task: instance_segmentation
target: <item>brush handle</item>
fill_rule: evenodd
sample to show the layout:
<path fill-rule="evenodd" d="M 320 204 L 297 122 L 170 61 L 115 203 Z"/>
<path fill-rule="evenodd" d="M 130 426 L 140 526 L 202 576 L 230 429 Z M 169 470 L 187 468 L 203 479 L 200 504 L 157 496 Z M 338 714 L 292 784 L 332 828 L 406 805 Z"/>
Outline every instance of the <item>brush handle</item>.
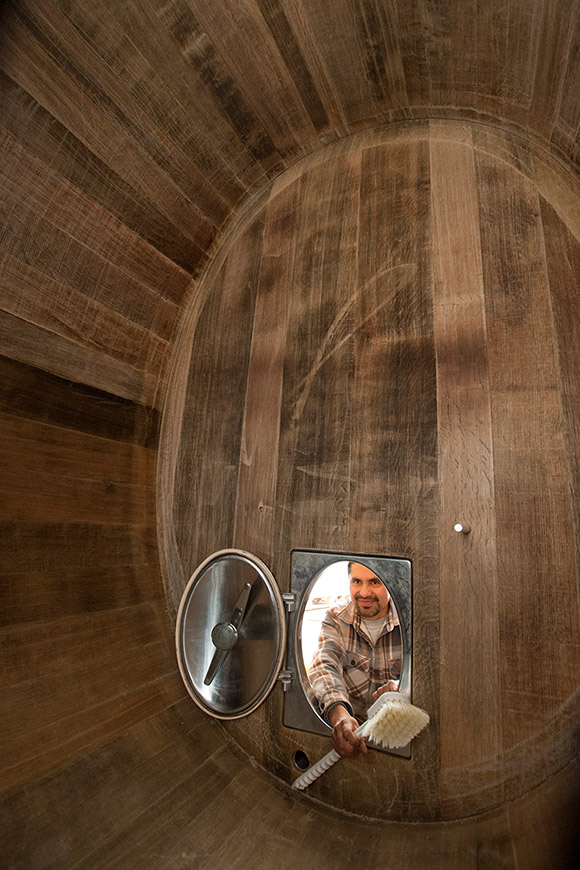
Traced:
<path fill-rule="evenodd" d="M 292 784 L 292 788 L 302 790 L 304 789 L 317 779 L 340 759 L 340 755 L 333 749 L 315 764 L 307 771 L 296 779 Z"/>
<path fill-rule="evenodd" d="M 292 785 L 293 789 L 304 789 L 318 778 L 339 760 L 341 756 L 333 749 L 315 764 L 307 771 L 296 779 Z M 388 701 L 396 700 L 408 702 L 408 698 L 398 692 L 385 692 L 372 704 L 368 711 L 368 719 L 355 730 L 355 736 L 360 737 L 367 736 L 372 729 L 372 719 Z"/>
<path fill-rule="evenodd" d="M 292 784 L 293 789 L 303 790 L 318 778 L 338 761 L 342 757 L 333 749 L 317 762 L 307 771 L 296 779 Z M 360 726 L 354 732 L 357 737 L 363 736 L 365 729 L 364 724 Z"/>

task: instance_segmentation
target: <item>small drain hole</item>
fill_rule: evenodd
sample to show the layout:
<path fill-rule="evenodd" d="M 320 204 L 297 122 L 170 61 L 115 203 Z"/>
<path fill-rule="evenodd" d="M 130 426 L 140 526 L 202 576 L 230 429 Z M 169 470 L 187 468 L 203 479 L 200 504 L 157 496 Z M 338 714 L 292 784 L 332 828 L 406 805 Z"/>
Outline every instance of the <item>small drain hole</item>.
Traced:
<path fill-rule="evenodd" d="M 310 762 L 308 757 L 305 752 L 301 750 L 297 750 L 294 754 L 293 758 L 295 767 L 301 771 L 305 771 L 310 767 Z"/>

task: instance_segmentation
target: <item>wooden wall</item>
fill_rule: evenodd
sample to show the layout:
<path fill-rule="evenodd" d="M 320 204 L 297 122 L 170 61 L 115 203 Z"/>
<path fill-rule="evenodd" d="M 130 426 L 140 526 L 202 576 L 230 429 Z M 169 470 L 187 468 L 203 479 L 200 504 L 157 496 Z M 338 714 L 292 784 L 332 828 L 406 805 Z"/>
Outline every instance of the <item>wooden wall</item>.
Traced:
<path fill-rule="evenodd" d="M 578 187 L 560 190 L 565 177 L 527 141 L 474 124 L 432 121 L 351 137 L 346 145 L 326 147 L 273 185 L 267 201 L 243 222 L 202 286 L 205 301 L 177 359 L 179 372 L 190 354 L 189 379 L 168 409 L 162 444 L 164 457 L 160 478 L 171 591 L 175 605 L 193 569 L 210 553 L 231 545 L 253 552 L 269 565 L 283 590 L 289 587 L 289 557 L 293 548 L 401 556 L 412 560 L 414 583 L 414 698 L 432 715 L 432 727 L 416 741 L 411 762 L 386 756 L 338 766 L 310 788 L 321 801 L 369 816 L 399 820 L 452 819 L 486 811 L 522 796 L 569 764 L 576 756 L 580 647 L 577 575 L 578 377 L 580 234 Z M 324 752 L 324 739 L 282 728 L 281 689 L 261 710 L 227 728 L 250 753 L 287 782 L 293 778 L 292 755 L 298 747 L 314 758 Z M 473 526 L 467 538 L 452 531 L 458 519 Z"/>
<path fill-rule="evenodd" d="M 388 149 L 347 137 L 402 118 L 477 118 L 526 131 L 576 172 L 580 121 L 578 0 L 522 2 L 315 0 L 126 0 L 9 0 L 0 9 L 0 389 L 2 732 L 0 739 L 1 863 L 7 867 L 223 867 L 239 861 L 268 867 L 304 860 L 329 869 L 347 853 L 376 865 L 388 845 L 399 866 L 541 868 L 570 854 L 569 826 L 577 718 L 573 685 L 575 593 L 570 581 L 578 523 L 576 433 L 576 306 L 578 201 L 570 176 L 558 174 L 540 151 L 500 137 L 484 147 L 485 128 L 417 127 L 414 139 L 394 129 Z M 434 728 L 401 785 L 400 804 L 408 818 L 449 818 L 496 805 L 490 814 L 443 826 L 370 825 L 285 791 L 281 781 L 239 759 L 239 750 L 188 701 L 177 675 L 159 563 L 155 510 L 159 412 L 167 407 L 161 471 L 169 611 L 194 563 L 223 542 L 245 542 L 286 578 L 288 548 L 300 539 L 383 552 L 395 544 L 415 555 L 420 638 L 425 673 L 416 670 L 421 699 L 434 713 Z M 480 506 L 463 565 L 483 578 L 490 619 L 468 622 L 487 658 L 469 656 L 471 640 L 453 614 L 478 614 L 482 596 L 456 584 L 447 521 L 474 491 Z M 279 732 L 279 695 L 236 738 L 286 780 L 291 737 Z M 462 682 L 504 680 L 481 737 L 469 730 L 484 701 Z M 383 766 L 388 795 L 376 794 L 372 815 L 397 815 L 399 780 Z M 534 531 L 533 559 L 521 513 L 510 510 L 531 467 L 534 486 L 525 519 Z M 457 390 L 470 398 L 470 428 L 444 415 Z M 339 804 L 354 806 L 354 780 L 347 770 L 331 783 Z M 531 600 L 545 597 L 562 634 L 532 619 Z M 520 655 L 523 645 L 554 652 L 534 675 Z M 494 447 L 493 489 L 482 476 L 489 433 Z M 459 441 L 474 465 L 457 464 L 447 448 Z M 175 486 L 175 469 L 199 488 L 192 495 Z M 384 231 L 373 248 L 360 243 L 378 222 Z M 205 454 L 185 455 L 181 427 Z M 402 430 L 401 417 L 415 421 L 419 401 L 425 425 Z M 317 165 L 296 162 L 332 142 Z M 459 309 L 446 296 L 467 277 Z M 469 343 L 445 340 L 470 322 Z M 569 533 L 560 549 L 551 533 L 557 521 Z M 449 663 L 442 653 L 451 638 L 461 651 Z M 489 378 L 474 389 L 480 354 Z M 513 370 L 504 367 L 503 347 L 512 347 Z M 472 159 L 460 136 L 476 136 Z M 536 678 L 546 701 L 537 715 Z M 367 768 L 362 781 L 375 789 L 377 777 Z M 487 297 L 490 276 L 504 291 Z M 522 244 L 507 257 L 512 231 Z M 550 585 L 555 566 L 567 582 Z M 530 368 L 533 388 L 516 377 Z M 237 332 L 216 328 L 223 317 Z M 178 365 L 166 369 L 175 345 Z M 398 371 L 394 392 L 386 376 Z"/>

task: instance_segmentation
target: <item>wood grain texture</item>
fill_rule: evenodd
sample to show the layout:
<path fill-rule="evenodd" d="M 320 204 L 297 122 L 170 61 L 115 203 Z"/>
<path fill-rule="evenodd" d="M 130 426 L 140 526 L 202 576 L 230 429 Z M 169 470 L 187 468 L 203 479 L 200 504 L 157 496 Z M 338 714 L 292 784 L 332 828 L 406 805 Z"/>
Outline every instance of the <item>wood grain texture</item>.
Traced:
<path fill-rule="evenodd" d="M 577 599 L 574 497 L 572 368 L 576 355 L 575 336 L 563 323 L 576 316 L 567 299 L 574 275 L 555 264 L 574 261 L 570 238 L 564 254 L 554 223 L 551 248 L 545 247 L 531 143 L 468 123 L 435 122 L 401 127 L 387 135 L 366 133 L 303 162 L 272 188 L 267 207 L 258 207 L 265 234 L 252 255 L 233 235 L 214 285 L 220 299 L 224 270 L 247 277 L 249 260 L 265 258 L 284 213 L 284 246 L 252 275 L 258 301 L 251 330 L 239 324 L 250 358 L 244 387 L 245 429 L 257 441 L 262 430 L 269 447 L 255 471 L 239 465 L 235 538 L 227 500 L 209 532 L 215 549 L 235 545 L 263 555 L 283 588 L 287 585 L 289 553 L 295 547 L 397 555 L 412 559 L 414 584 L 414 699 L 432 714 L 432 726 L 416 743 L 409 764 L 382 757 L 360 760 L 355 781 L 347 764 L 318 780 L 310 790 L 321 800 L 362 814 L 402 819 L 448 819 L 488 810 L 529 791 L 573 758 L 577 696 Z M 291 757 L 298 747 L 317 756 L 325 751 L 322 739 L 281 728 L 282 696 L 277 693 L 250 718 L 227 725 L 237 742 L 282 779 L 292 778 Z M 212 410 L 195 362 L 183 394 L 184 420 L 224 418 L 222 401 Z M 574 198 L 543 165 L 541 175 L 543 192 L 574 227 Z M 176 533 L 191 537 L 188 516 L 215 492 L 215 477 L 192 492 L 188 515 L 173 512 Z M 209 350 L 221 341 L 223 320 L 209 309 L 199 317 L 195 333 Z M 274 523 L 259 510 L 261 491 L 275 497 Z M 279 282 L 284 289 L 277 305 L 261 303 L 260 295 Z M 196 454 L 189 424 L 179 428 L 184 454 Z M 458 536 L 452 527 L 459 518 L 473 525 L 470 537 Z M 385 809 L 375 801 L 382 789 L 397 796 Z M 217 367 L 225 388 L 230 368 L 224 355 Z M 240 416 L 237 394 L 228 391 L 231 413 Z M 556 327 L 551 291 L 563 307 Z M 539 686 L 544 698 L 541 712 L 534 710 Z M 557 589 L 550 580 L 554 565 L 561 579 Z M 232 367 L 241 348 L 230 345 Z M 280 354 L 284 352 L 284 374 L 280 386 Z"/>
<path fill-rule="evenodd" d="M 568 483 L 570 506 L 574 532 L 574 540 L 577 541 L 580 527 L 580 463 L 575 447 L 579 442 L 579 412 L 580 386 L 577 375 L 580 344 L 578 297 L 569 289 L 577 284 L 580 273 L 580 243 L 563 223 L 549 204 L 542 198 L 541 210 L 548 266 L 548 278 L 550 287 L 561 380 L 564 420 L 564 433 L 568 463 Z M 576 617 L 573 606 L 580 600 L 571 594 L 568 603 L 570 608 L 571 636 L 576 636 Z M 580 548 L 576 543 L 575 549 L 577 588 L 580 593 Z"/>
<path fill-rule="evenodd" d="M 414 645 L 422 671 L 414 673 L 413 699 L 433 712 L 434 728 L 416 751 L 412 773 L 406 768 L 394 770 L 399 800 L 411 818 L 416 812 L 416 795 L 426 792 L 432 795 L 430 812 L 437 816 L 439 751 L 436 735 L 439 653 L 433 630 L 439 614 L 437 566 L 432 554 L 436 539 L 437 481 L 435 379 L 430 248 L 429 152 L 426 129 L 420 125 L 412 133 L 388 146 L 365 149 L 361 169 L 361 209 L 359 225 L 359 257 L 354 342 L 354 371 L 351 442 L 351 496 L 348 537 L 350 551 L 387 554 L 411 559 L 413 566 Z"/>
<path fill-rule="evenodd" d="M 501 754 L 501 714 L 497 704 L 500 685 L 496 540 L 494 501 L 494 469 L 486 326 L 476 168 L 470 128 L 431 124 L 431 156 L 434 266 L 434 310 L 437 377 L 439 472 L 441 482 L 440 527 L 441 696 L 441 752 L 442 782 L 445 792 L 447 768 L 459 768 L 476 760 L 495 759 Z M 468 523 L 473 531 L 467 536 L 452 531 L 456 522 Z M 501 785 L 496 800 L 502 800 Z"/>
<path fill-rule="evenodd" d="M 491 0 L 487 3 L 359 0 L 228 0 L 207 2 L 13 0 L 0 9 L 0 344 L 0 447 L 5 477 L 0 551 L 6 741 L 3 749 L 1 862 L 14 868 L 230 865 L 335 867 L 340 860 L 379 867 L 387 853 L 398 866 L 539 868 L 573 858 L 577 800 L 578 666 L 577 245 L 580 238 L 578 50 L 580 21 L 578 0 Z M 169 541 L 168 609 L 173 612 L 188 574 L 209 551 L 236 540 L 258 542 L 284 586 L 291 545 L 370 547 L 412 556 L 415 581 L 415 691 L 434 719 L 406 767 L 391 759 L 342 766 L 320 782 L 318 797 L 359 814 L 355 819 L 298 796 L 230 750 L 224 730 L 208 722 L 187 699 L 176 674 L 159 570 L 153 480 L 159 408 L 190 372 L 190 392 L 165 406 L 185 409 L 158 459 L 171 465 L 172 510 L 162 518 Z M 472 426 L 453 427 L 440 413 L 444 397 L 465 393 L 481 350 L 480 324 L 485 324 L 493 459 L 493 510 L 478 489 L 481 526 L 463 563 L 448 559 L 447 512 L 482 481 L 485 382 L 463 409 Z M 294 750 L 322 755 L 326 741 L 281 728 L 281 691 L 239 730 L 240 741 L 277 776 L 289 780 Z M 267 419 L 268 444 L 279 443 L 256 479 L 241 462 L 243 436 L 251 452 L 271 399 L 280 405 Z M 477 274 L 473 176 L 465 148 L 475 156 L 483 278 L 483 311 L 466 310 L 480 290 L 464 279 Z M 262 256 L 262 241 L 275 238 L 269 212 L 288 210 L 285 262 Z M 429 135 L 425 125 L 382 126 L 385 122 L 433 117 L 492 122 Z M 468 629 L 491 654 L 449 668 L 451 635 L 466 643 Z M 500 655 L 499 706 L 473 721 L 482 703 L 477 676 L 492 676 Z M 388 259 L 417 265 L 417 276 L 392 283 L 374 278 Z M 494 613 L 458 622 L 481 596 L 480 578 L 496 597 Z M 289 302 L 284 324 L 259 278 L 278 278 Z M 247 512 L 259 492 L 268 492 L 268 529 Z M 461 350 L 440 345 L 441 327 L 470 336 Z M 306 375 L 309 389 L 294 431 L 287 426 Z M 480 464 L 453 466 L 453 441 Z M 167 375 L 168 354 L 174 349 L 185 370 Z M 455 237 L 464 240 L 456 256 L 442 256 Z M 399 819 L 393 823 L 363 821 L 361 813 Z M 461 707 L 462 729 L 448 716 L 454 703 Z M 271 356 L 275 378 L 258 362 Z M 339 317 L 354 290 L 357 305 Z M 374 432 L 365 442 L 361 420 Z"/>
<path fill-rule="evenodd" d="M 19 18 L 18 41 L 34 50 L 25 32 L 118 124 L 184 189 L 195 187 L 201 212 L 210 216 L 220 200 L 234 205 L 247 186 L 321 137 L 327 138 L 388 117 L 402 117 L 411 108 L 431 106 L 494 115 L 534 129 L 559 151 L 577 160 L 574 138 L 580 118 L 574 68 L 579 23 L 577 0 L 566 0 L 554 15 L 551 3 L 492 2 L 483 6 L 461 0 L 435 5 L 420 0 L 384 5 L 372 0 L 335 0 L 328 16 L 314 3 L 245 0 L 240 4 L 221 3 L 209 12 L 206 5 L 175 0 L 161 6 L 149 0 L 133 0 L 129 4 L 102 3 L 97 10 L 69 0 L 41 4 L 30 0 L 5 16 L 8 26 Z M 260 63 L 251 62 L 260 46 Z"/>
<path fill-rule="evenodd" d="M 114 172 L 83 143 L 26 92 L 2 72 L 0 78 L 2 85 L 0 89 L 0 126 L 25 147 L 28 153 L 39 159 L 49 172 L 56 172 L 70 183 L 69 188 L 80 190 L 94 204 L 102 208 L 184 270 L 191 269 L 198 260 L 200 253 L 198 245 L 184 236 L 161 214 L 153 201 L 146 199 L 142 191 L 132 187 Z"/>
<path fill-rule="evenodd" d="M 176 473 L 176 498 L 174 510 L 177 515 L 188 513 L 191 519 L 186 529 L 176 526 L 182 576 L 169 581 L 174 589 L 174 601 L 179 602 L 179 589 L 205 557 L 219 548 L 219 541 L 226 540 L 231 544 L 235 519 L 235 503 L 248 366 L 256 292 L 256 280 L 259 273 L 263 218 L 257 218 L 236 242 L 234 261 L 226 262 L 220 271 L 212 292 L 205 304 L 195 336 L 196 351 L 191 358 L 189 378 L 200 390 L 204 398 L 201 406 L 188 406 Z M 215 328 L 220 334 L 219 342 L 215 341 Z M 236 332 L 230 329 L 235 322 Z M 205 493 L 201 501 L 198 493 Z"/>
<path fill-rule="evenodd" d="M 189 0 L 189 4 L 201 29 L 205 32 L 216 51 L 223 58 L 227 58 L 227 67 L 257 122 L 267 130 L 277 150 L 285 153 L 290 149 L 300 152 L 302 137 L 312 135 L 314 127 L 301 99 L 296 83 L 289 74 L 273 34 L 254 0 L 246 4 L 239 4 L 232 0 L 226 0 L 218 7 L 210 7 L 201 0 Z M 247 59 L 252 53 L 256 39 L 264 45 L 263 64 L 248 64 Z"/>
<path fill-rule="evenodd" d="M 478 156 L 480 186 L 483 260 L 486 295 L 489 372 L 492 401 L 498 566 L 502 575 L 500 614 L 501 681 L 503 688 L 504 743 L 507 747 L 533 733 L 558 707 L 576 686 L 578 643 L 570 619 L 571 604 L 575 613 L 576 594 L 569 584 L 575 573 L 572 519 L 570 509 L 562 401 L 552 308 L 548 286 L 545 250 L 538 195 L 532 184 L 517 176 L 508 178 L 506 167 Z M 518 246 L 505 244 L 517 233 Z M 538 711 L 537 696 L 543 697 L 542 709 Z"/>
<path fill-rule="evenodd" d="M 209 243 L 213 235 L 211 224 L 188 200 L 184 192 L 144 155 L 137 146 L 125 137 L 97 104 L 88 99 L 80 87 L 68 77 L 19 23 L 12 23 L 9 31 L 4 36 L 3 64 L 5 71 L 63 124 L 73 128 L 73 132 L 101 159 L 109 164 L 131 186 L 144 191 L 148 197 L 155 198 L 162 213 L 185 235 L 198 245 L 198 261 L 205 243 Z M 67 110 L 62 109 L 66 102 Z"/>
<path fill-rule="evenodd" d="M 0 355 L 0 409 L 4 413 L 28 420 L 37 420 L 51 425 L 88 433 L 117 441 L 132 442 L 144 446 L 154 446 L 157 439 L 158 415 L 154 409 L 104 391 L 56 376 Z"/>
<path fill-rule="evenodd" d="M 356 277 L 358 200 L 360 181 L 360 157 L 355 153 L 304 177 L 297 211 L 299 216 L 296 232 L 296 257 L 293 265 L 291 298 L 285 347 L 284 380 L 275 535 L 277 539 L 276 560 L 283 559 L 280 570 L 288 577 L 290 551 L 301 540 L 306 547 L 320 548 L 324 539 L 330 548 L 342 551 L 347 543 L 347 523 L 350 492 L 350 380 L 352 369 L 351 334 Z M 317 509 L 321 503 L 325 505 L 324 512 Z M 304 311 L 311 312 L 305 321 Z"/>
<path fill-rule="evenodd" d="M 268 543 L 272 541 L 274 530 L 280 415 L 283 388 L 284 354 L 290 292 L 296 245 L 297 207 L 299 200 L 299 182 L 279 194 L 275 185 L 272 191 L 272 206 L 267 208 L 265 216 L 260 268 L 252 328 L 252 338 L 243 411 L 243 424 L 236 494 L 233 545 L 247 548 L 267 563 L 271 563 L 273 552 Z"/>

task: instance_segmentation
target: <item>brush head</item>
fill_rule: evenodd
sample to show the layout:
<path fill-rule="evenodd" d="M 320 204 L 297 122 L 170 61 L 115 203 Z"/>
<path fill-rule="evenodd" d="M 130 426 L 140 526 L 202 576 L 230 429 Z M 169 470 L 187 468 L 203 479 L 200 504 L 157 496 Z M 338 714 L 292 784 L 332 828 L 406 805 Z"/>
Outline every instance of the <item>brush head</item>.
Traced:
<path fill-rule="evenodd" d="M 368 718 L 362 727 L 364 731 L 364 736 L 387 749 L 392 749 L 404 747 L 426 727 L 430 720 L 429 715 L 423 710 L 411 704 L 406 696 L 398 692 L 386 692 L 368 709 Z"/>

